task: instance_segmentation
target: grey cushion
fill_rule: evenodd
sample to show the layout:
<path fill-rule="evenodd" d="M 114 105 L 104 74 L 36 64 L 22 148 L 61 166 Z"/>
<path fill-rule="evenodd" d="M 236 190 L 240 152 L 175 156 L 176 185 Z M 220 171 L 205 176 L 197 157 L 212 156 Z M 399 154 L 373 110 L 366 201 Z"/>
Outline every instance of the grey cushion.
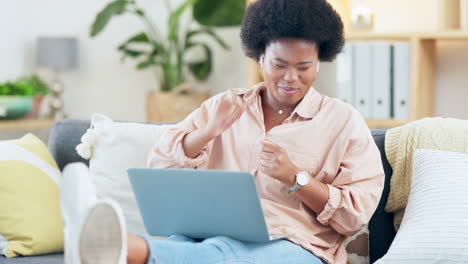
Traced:
<path fill-rule="evenodd" d="M 7 258 L 0 256 L 0 263 L 3 264 L 63 264 L 64 262 L 63 258 L 63 254 L 51 254 L 47 255 L 35 256 L 21 257 L 11 258 Z"/>
<path fill-rule="evenodd" d="M 75 150 L 76 146 L 81 143 L 81 137 L 86 131 L 90 126 L 90 121 L 76 120 L 70 120 L 66 120 L 60 121 L 54 124 L 50 131 L 48 141 L 48 146 L 49 150 L 55 159 L 58 165 L 61 170 L 69 163 L 74 162 L 83 162 L 88 165 L 88 161 L 80 157 Z"/>

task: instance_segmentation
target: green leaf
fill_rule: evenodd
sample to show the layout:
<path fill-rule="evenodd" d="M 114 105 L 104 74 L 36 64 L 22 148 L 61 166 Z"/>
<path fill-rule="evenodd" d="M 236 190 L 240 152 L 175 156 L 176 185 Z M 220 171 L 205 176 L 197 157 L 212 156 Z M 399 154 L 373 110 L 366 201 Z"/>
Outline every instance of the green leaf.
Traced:
<path fill-rule="evenodd" d="M 214 26 L 218 27 L 231 26 L 236 26 L 241 24 L 244 14 L 246 6 L 246 1 L 242 0 L 197 0 L 193 7 L 193 16 L 196 21 L 200 24 L 206 26 Z"/>
<path fill-rule="evenodd" d="M 0 84 L 0 95 L 8 95 L 9 91 L 8 86 L 5 84 Z"/>
<path fill-rule="evenodd" d="M 142 70 L 154 65 L 158 65 L 160 64 L 159 62 L 155 60 L 153 56 L 149 56 L 147 59 L 137 64 L 137 69 Z"/>
<path fill-rule="evenodd" d="M 49 88 L 47 84 L 38 76 L 34 74 L 30 76 L 25 78 L 32 86 L 34 89 L 34 94 L 37 95 L 45 95 L 49 93 Z"/>
<path fill-rule="evenodd" d="M 10 94 L 13 95 L 33 96 L 35 95 L 35 91 L 33 86 L 27 81 L 25 79 L 21 79 L 11 83 L 7 83 L 7 86 L 9 86 Z"/>
<path fill-rule="evenodd" d="M 185 40 L 186 46 L 187 49 L 188 43 L 190 43 L 192 38 L 197 35 L 202 34 L 207 34 L 213 38 L 220 46 L 227 50 L 228 49 L 231 47 L 218 35 L 211 29 L 209 28 L 201 28 L 203 29 L 189 31 L 186 36 L 186 42 Z"/>
<path fill-rule="evenodd" d="M 148 43 L 149 41 L 149 40 L 145 32 L 141 32 L 131 37 L 120 45 L 118 46 L 118 50 L 125 52 L 125 51 L 131 43 Z M 132 53 L 127 55 L 132 56 L 133 53 L 134 55 L 134 52 L 129 52 Z"/>
<path fill-rule="evenodd" d="M 145 32 L 141 32 L 131 37 L 123 43 L 119 45 L 118 50 L 124 53 L 125 56 L 136 57 L 140 56 L 140 55 L 149 53 L 152 57 L 158 54 L 160 54 L 165 51 L 164 50 L 163 46 L 159 43 L 153 43 L 149 40 L 148 36 Z M 135 43 L 144 44 L 148 44 L 150 48 L 150 51 L 144 51 L 129 47 L 133 44 L 137 44 Z"/>
<path fill-rule="evenodd" d="M 144 10 L 137 8 L 139 9 L 135 10 L 135 13 L 140 16 L 143 17 L 145 16 L 145 14 Z"/>
<path fill-rule="evenodd" d="M 173 12 L 171 14 L 169 18 L 169 23 L 168 21 L 169 26 L 168 39 L 171 40 L 176 40 L 177 38 L 178 28 L 179 26 L 180 18 L 185 10 L 193 5 L 197 0 L 187 0 L 186 2 L 181 5 Z"/>
<path fill-rule="evenodd" d="M 191 43 L 189 48 L 200 46 L 202 47 L 205 53 L 205 59 L 199 62 L 191 63 L 188 64 L 189 69 L 195 77 L 199 80 L 206 80 L 207 78 L 210 74 L 212 70 L 212 63 L 213 59 L 212 52 L 208 45 L 203 43 Z"/>
<path fill-rule="evenodd" d="M 23 76 L 14 81 L 10 81 L 0 84 L 0 95 L 21 95 L 25 96 L 46 95 L 49 91 L 49 89 L 45 82 L 36 75 L 31 75 L 29 76 Z"/>
<path fill-rule="evenodd" d="M 94 22 L 91 27 L 91 29 L 90 36 L 93 37 L 100 33 L 105 27 L 113 16 L 122 14 L 126 9 L 126 5 L 129 3 L 125 0 L 115 0 L 107 5 L 104 9 L 99 12 Z"/>
<path fill-rule="evenodd" d="M 123 48 L 119 48 L 120 51 L 124 53 L 125 56 L 129 56 L 135 58 L 136 58 L 146 53 L 147 52 L 136 50 L 135 50 L 125 47 L 121 47 Z"/>
<path fill-rule="evenodd" d="M 142 62 L 141 62 L 137 65 L 137 69 L 141 70 L 149 67 L 152 65 L 156 65 L 155 64 L 153 61 L 149 61 L 147 60 Z"/>
<path fill-rule="evenodd" d="M 153 43 L 153 49 L 151 53 L 152 56 L 159 55 L 165 55 L 165 54 L 167 55 L 164 48 L 162 44 L 158 43 Z"/>
<path fill-rule="evenodd" d="M 146 33 L 142 32 L 131 37 L 123 43 L 122 44 L 118 46 L 118 50 L 124 53 L 124 55 L 121 60 L 123 61 L 124 60 L 126 56 L 134 57 L 135 58 L 145 53 L 147 53 L 146 52 L 138 50 L 131 48 L 127 47 L 132 43 L 148 43 L 149 41 L 148 37 L 147 37 Z"/>
<path fill-rule="evenodd" d="M 126 45 L 130 43 L 146 43 L 150 42 L 148 37 L 146 33 L 145 32 L 141 32 L 131 37 L 127 40 L 120 46 L 122 46 Z"/>

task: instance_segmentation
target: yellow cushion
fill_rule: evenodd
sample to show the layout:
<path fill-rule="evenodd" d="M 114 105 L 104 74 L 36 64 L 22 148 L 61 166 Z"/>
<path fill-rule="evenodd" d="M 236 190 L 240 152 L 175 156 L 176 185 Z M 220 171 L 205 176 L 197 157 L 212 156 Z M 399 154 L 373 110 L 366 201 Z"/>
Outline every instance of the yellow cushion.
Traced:
<path fill-rule="evenodd" d="M 63 225 L 60 210 L 58 182 L 61 178 L 61 174 L 53 158 L 42 141 L 32 134 L 28 134 L 19 139 L 0 142 L 0 253 L 9 257 L 13 257 L 21 255 L 33 255 L 57 252 L 63 252 Z"/>

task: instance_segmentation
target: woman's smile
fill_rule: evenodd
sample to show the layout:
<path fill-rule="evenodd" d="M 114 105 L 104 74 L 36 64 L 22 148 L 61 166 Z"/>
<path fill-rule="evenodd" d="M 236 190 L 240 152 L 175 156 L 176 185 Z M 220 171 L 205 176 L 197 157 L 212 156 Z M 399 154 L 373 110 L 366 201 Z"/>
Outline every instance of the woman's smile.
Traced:
<path fill-rule="evenodd" d="M 299 93 L 299 89 L 291 87 L 278 86 L 278 87 L 280 90 L 281 91 L 287 95 L 293 95 L 297 93 L 298 91 Z"/>

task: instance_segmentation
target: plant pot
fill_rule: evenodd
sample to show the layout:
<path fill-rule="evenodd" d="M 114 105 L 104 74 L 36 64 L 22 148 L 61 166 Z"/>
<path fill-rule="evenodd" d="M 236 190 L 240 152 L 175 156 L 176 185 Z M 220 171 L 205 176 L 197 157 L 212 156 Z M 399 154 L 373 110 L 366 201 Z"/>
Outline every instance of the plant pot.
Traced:
<path fill-rule="evenodd" d="M 42 101 L 43 103 L 44 96 L 40 95 L 38 96 L 34 96 L 33 99 L 33 104 L 32 109 L 28 114 L 26 117 L 26 118 L 37 119 L 39 116 L 39 112 L 41 107 Z"/>
<path fill-rule="evenodd" d="M 0 119 L 19 119 L 27 115 L 31 111 L 33 104 L 33 97 L 29 96 L 0 96 Z"/>
<path fill-rule="evenodd" d="M 186 84 L 184 84 L 170 92 L 154 91 L 150 91 L 147 96 L 147 122 L 177 122 L 182 121 L 185 117 L 196 109 L 206 100 L 210 97 L 209 91 L 200 92 L 192 89 Z"/>

